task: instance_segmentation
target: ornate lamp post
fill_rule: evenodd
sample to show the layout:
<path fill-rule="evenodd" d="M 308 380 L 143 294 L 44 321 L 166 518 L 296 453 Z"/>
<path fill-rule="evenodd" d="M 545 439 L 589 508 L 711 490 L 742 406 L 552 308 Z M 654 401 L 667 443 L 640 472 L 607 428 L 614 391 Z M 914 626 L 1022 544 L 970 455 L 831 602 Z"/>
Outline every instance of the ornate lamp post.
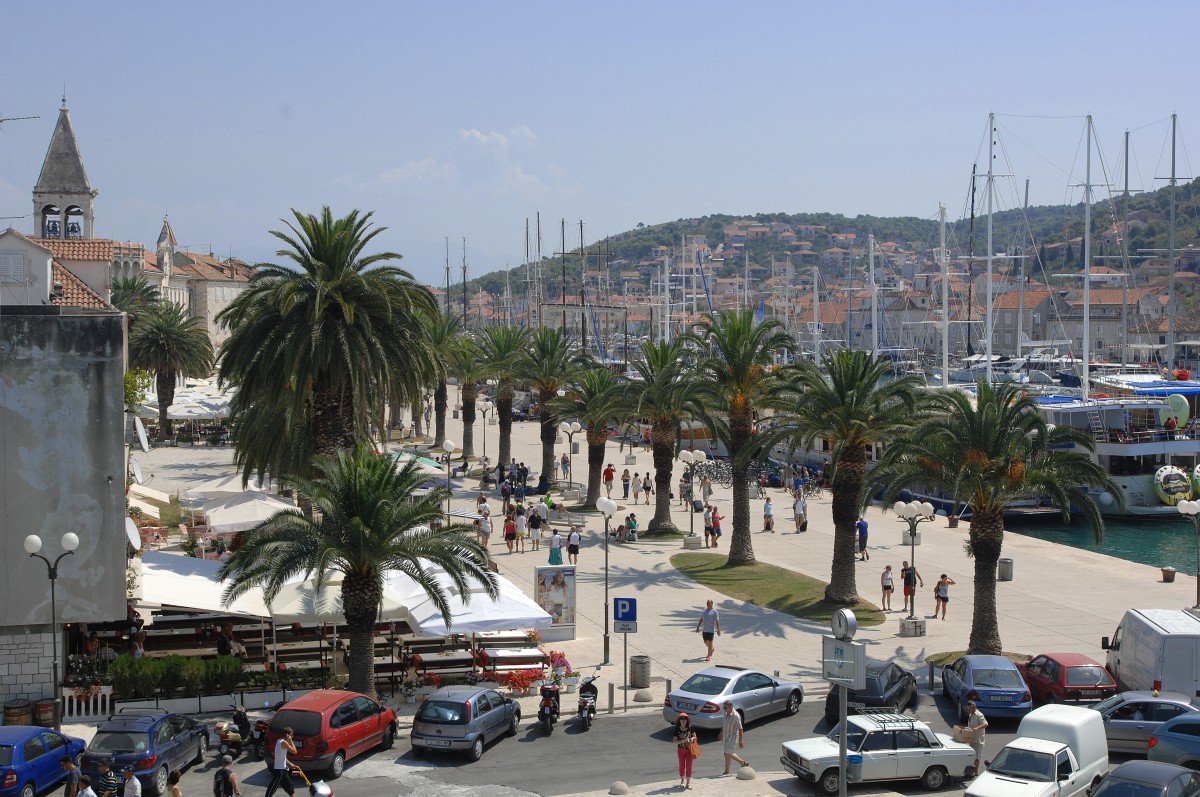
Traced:
<path fill-rule="evenodd" d="M 52 562 L 45 556 L 40 554 L 43 543 L 39 535 L 28 535 L 24 541 L 24 549 L 31 557 L 40 559 L 46 564 L 51 596 L 52 654 L 52 667 L 54 706 L 54 726 L 56 730 L 61 729 L 61 680 L 59 674 L 58 641 L 58 623 L 56 607 L 56 582 L 58 575 L 58 566 L 62 559 L 73 554 L 79 545 L 80 539 L 74 532 L 66 532 L 61 539 L 62 553 Z"/>
<path fill-rule="evenodd" d="M 457 445 L 451 440 L 447 440 L 443 442 L 443 447 L 446 453 L 445 459 L 446 469 L 446 487 L 447 491 L 446 504 L 446 522 L 447 526 L 451 525 L 450 516 L 451 484 L 450 480 L 451 462 L 451 457 Z"/>
<path fill-rule="evenodd" d="M 702 450 L 696 449 L 694 450 L 682 450 L 677 457 L 684 463 L 688 470 L 689 487 L 693 500 L 696 493 L 695 470 L 696 466 L 705 462 L 708 455 Z M 694 536 L 694 516 L 695 512 L 693 503 L 688 505 L 689 520 L 689 536 Z"/>
<path fill-rule="evenodd" d="M 604 665 L 610 664 L 610 636 L 609 631 L 610 625 L 609 580 L 609 532 L 610 520 L 617 510 L 618 505 L 613 499 L 602 497 L 596 501 L 596 508 L 604 515 L 604 544 L 605 562 L 604 566 L 605 582 L 604 629 L 603 641 Z"/>
<path fill-rule="evenodd" d="M 915 547 L 917 528 L 920 523 L 931 521 L 935 515 L 935 508 L 930 502 L 913 502 L 907 503 L 899 501 L 892 508 L 902 521 L 907 522 L 910 547 L 910 565 L 916 573 Z M 910 601 L 910 613 L 907 619 L 917 619 L 915 611 L 915 600 L 916 592 L 915 588 Z"/>
<path fill-rule="evenodd" d="M 486 479 L 487 441 L 487 435 L 486 430 L 488 413 L 494 411 L 495 406 L 491 401 L 485 400 L 478 404 L 478 408 L 483 417 L 482 431 L 483 449 L 483 456 L 485 463 L 485 477 Z"/>
<path fill-rule="evenodd" d="M 1195 608 L 1200 608 L 1200 501 L 1188 501 L 1180 501 L 1176 506 L 1179 512 L 1189 519 L 1194 527 L 1195 542 L 1196 548 L 1197 576 L 1196 599 Z"/>
<path fill-rule="evenodd" d="M 574 447 L 573 438 L 574 434 L 579 433 L 583 428 L 579 422 L 572 422 L 562 421 L 559 426 L 559 430 L 568 436 L 569 445 L 568 450 L 569 461 L 568 459 L 570 473 L 566 489 L 572 489 L 574 476 L 573 459 Z"/>

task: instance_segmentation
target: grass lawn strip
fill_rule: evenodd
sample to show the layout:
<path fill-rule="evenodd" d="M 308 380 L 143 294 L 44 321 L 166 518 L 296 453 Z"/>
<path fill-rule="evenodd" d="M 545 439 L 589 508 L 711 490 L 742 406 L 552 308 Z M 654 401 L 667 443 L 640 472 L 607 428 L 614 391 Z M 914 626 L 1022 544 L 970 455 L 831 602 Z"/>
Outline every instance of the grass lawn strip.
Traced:
<path fill-rule="evenodd" d="M 825 582 L 782 568 L 761 562 L 750 565 L 729 567 L 726 555 L 698 552 L 686 552 L 671 556 L 670 563 L 678 570 L 692 579 L 729 597 L 754 605 L 786 613 L 801 619 L 828 624 L 834 612 L 841 608 L 852 608 L 861 626 L 881 625 L 886 616 L 875 606 L 865 601 L 849 607 L 824 601 Z"/>

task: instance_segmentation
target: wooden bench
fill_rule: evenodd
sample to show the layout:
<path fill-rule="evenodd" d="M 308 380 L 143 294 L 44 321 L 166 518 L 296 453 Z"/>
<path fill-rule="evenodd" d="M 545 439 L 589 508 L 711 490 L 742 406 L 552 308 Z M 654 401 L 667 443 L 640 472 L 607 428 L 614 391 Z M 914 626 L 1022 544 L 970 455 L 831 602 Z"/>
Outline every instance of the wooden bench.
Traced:
<path fill-rule="evenodd" d="M 478 652 L 481 669 L 489 673 L 526 669 L 543 669 L 550 664 L 548 653 L 539 648 L 504 648 L 500 649 L 485 649 Z"/>
<path fill-rule="evenodd" d="M 410 665 L 413 670 L 420 673 L 435 672 L 439 674 L 467 672 L 476 670 L 476 657 L 471 651 L 456 651 L 433 654 L 414 653 L 410 658 Z"/>

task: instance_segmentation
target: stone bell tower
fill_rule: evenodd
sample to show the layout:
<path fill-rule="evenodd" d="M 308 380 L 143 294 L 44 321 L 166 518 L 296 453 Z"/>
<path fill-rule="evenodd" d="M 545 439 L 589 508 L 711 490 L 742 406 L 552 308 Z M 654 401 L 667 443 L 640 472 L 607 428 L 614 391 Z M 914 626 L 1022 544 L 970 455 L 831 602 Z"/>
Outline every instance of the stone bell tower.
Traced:
<path fill-rule="evenodd" d="M 34 237 L 53 239 L 92 239 L 94 215 L 93 202 L 98 192 L 90 186 L 72 127 L 64 96 L 58 120 L 33 195 L 34 214 L 36 226 Z"/>

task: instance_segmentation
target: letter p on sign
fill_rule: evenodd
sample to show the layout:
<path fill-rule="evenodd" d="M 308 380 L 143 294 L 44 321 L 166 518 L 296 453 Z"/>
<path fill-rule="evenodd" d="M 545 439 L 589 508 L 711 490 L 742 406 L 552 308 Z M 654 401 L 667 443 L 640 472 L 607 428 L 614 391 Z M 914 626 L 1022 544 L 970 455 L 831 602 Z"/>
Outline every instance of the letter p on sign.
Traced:
<path fill-rule="evenodd" d="M 636 622 L 637 618 L 637 603 L 636 599 L 622 598 L 616 598 L 614 601 L 614 620 L 625 622 Z"/>

